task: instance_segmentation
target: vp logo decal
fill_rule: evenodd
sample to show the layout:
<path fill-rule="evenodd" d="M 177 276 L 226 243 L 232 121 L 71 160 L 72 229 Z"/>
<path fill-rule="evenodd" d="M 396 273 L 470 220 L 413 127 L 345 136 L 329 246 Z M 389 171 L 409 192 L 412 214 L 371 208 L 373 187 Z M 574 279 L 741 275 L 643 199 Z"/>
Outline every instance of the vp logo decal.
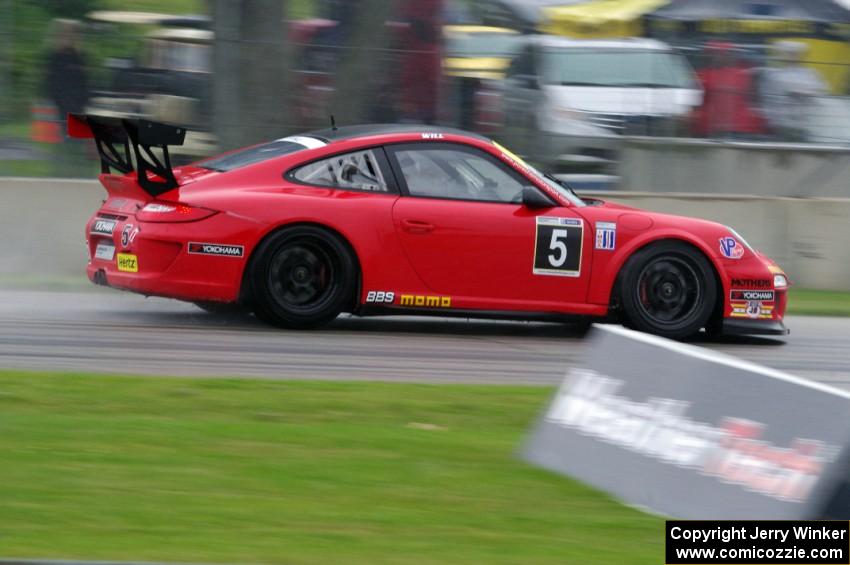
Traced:
<path fill-rule="evenodd" d="M 744 249 L 743 245 L 730 235 L 726 237 L 720 238 L 719 243 L 721 254 L 725 257 L 731 259 L 740 259 L 744 254 Z"/>

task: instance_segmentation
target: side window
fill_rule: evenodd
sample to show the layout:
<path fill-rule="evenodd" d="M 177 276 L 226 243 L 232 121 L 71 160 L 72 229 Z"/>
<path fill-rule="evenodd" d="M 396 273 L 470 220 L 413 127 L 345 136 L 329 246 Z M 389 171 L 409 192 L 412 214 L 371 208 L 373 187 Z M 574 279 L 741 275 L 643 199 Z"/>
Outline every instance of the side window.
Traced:
<path fill-rule="evenodd" d="M 328 187 L 362 190 L 377 192 L 389 192 L 388 186 L 384 178 L 373 150 L 365 150 L 335 156 L 305 165 L 295 170 L 292 175 L 296 180 L 306 184 Z"/>
<path fill-rule="evenodd" d="M 494 159 L 475 149 L 458 147 L 436 147 L 419 146 L 398 148 L 393 152 L 399 168 L 411 196 L 510 203 L 517 203 L 521 201 L 523 183 Z"/>

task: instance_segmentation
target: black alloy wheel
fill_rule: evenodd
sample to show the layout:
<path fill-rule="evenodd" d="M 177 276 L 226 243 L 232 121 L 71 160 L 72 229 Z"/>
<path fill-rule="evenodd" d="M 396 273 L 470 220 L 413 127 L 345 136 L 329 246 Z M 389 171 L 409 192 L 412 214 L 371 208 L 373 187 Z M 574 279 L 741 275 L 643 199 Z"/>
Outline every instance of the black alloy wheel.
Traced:
<path fill-rule="evenodd" d="M 664 241 L 639 251 L 625 265 L 621 282 L 621 301 L 626 318 L 626 324 L 638 330 L 675 339 L 683 338 L 695 334 L 708 324 L 717 300 L 717 281 L 712 267 L 707 258 L 696 249 L 682 242 Z"/>
<path fill-rule="evenodd" d="M 252 292 L 254 298 L 256 315 L 261 319 L 274 325 L 290 328 L 306 328 L 320 326 L 336 318 L 346 305 L 352 303 L 356 289 L 356 262 L 347 244 L 333 233 L 314 226 L 298 226 L 277 232 L 264 241 L 256 251 L 250 268 Z"/>

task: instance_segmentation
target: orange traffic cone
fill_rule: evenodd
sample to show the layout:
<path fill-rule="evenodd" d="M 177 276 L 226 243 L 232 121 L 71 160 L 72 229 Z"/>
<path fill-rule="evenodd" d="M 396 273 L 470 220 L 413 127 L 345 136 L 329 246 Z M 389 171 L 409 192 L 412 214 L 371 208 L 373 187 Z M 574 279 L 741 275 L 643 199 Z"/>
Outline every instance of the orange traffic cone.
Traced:
<path fill-rule="evenodd" d="M 59 118 L 57 110 L 54 105 L 47 103 L 36 103 L 31 106 L 32 121 L 31 130 L 31 137 L 34 142 L 55 144 L 62 142 L 62 122 Z"/>

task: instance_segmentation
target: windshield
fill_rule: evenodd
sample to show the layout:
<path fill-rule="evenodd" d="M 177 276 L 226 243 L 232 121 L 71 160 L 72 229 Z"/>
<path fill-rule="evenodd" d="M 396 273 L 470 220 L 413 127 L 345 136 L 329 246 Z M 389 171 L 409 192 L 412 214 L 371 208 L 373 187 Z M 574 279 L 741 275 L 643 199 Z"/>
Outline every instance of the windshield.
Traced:
<path fill-rule="evenodd" d="M 521 36 L 511 33 L 468 33 L 451 31 L 446 33 L 446 54 L 450 57 L 495 57 L 512 58 L 521 44 Z"/>
<path fill-rule="evenodd" d="M 148 66 L 152 68 L 176 71 L 209 73 L 211 70 L 212 47 L 208 45 L 193 43 L 186 43 L 163 40 L 151 40 L 148 46 Z"/>
<path fill-rule="evenodd" d="M 692 70 L 683 56 L 674 53 L 661 51 L 610 50 L 593 52 L 567 49 L 548 51 L 545 56 L 544 73 L 545 84 L 560 85 L 615 87 L 671 88 L 694 88 L 694 80 Z"/>
<path fill-rule="evenodd" d="M 492 144 L 499 149 L 507 159 L 514 162 L 528 174 L 534 177 L 548 186 L 568 200 L 572 205 L 580 207 L 588 205 L 569 188 L 551 175 L 543 173 L 498 143 L 493 140 Z"/>
<path fill-rule="evenodd" d="M 327 144 L 317 139 L 303 136 L 292 136 L 218 156 L 199 162 L 197 166 L 221 172 L 225 172 L 306 149 L 321 147 Z"/>

